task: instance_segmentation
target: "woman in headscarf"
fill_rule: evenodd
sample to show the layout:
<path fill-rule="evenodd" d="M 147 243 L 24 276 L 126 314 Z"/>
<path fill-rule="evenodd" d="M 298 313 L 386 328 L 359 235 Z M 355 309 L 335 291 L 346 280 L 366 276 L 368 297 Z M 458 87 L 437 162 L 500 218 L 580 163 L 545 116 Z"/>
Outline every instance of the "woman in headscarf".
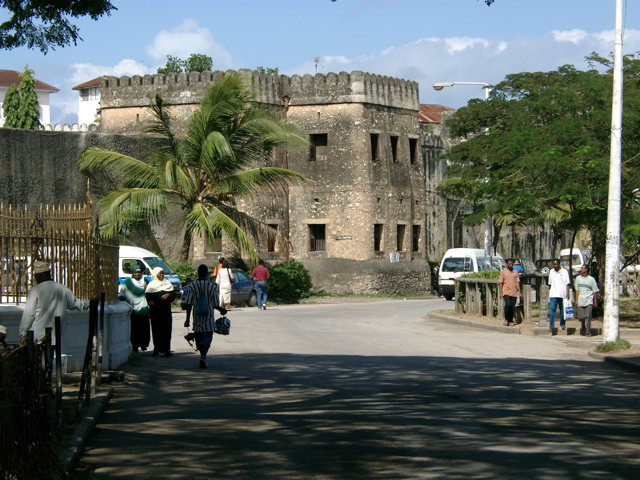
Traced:
<path fill-rule="evenodd" d="M 170 348 L 172 329 L 172 319 L 171 306 L 177 298 L 172 284 L 164 278 L 164 272 L 161 267 L 157 267 L 152 270 L 152 280 L 147 287 L 145 296 L 150 309 L 150 313 L 153 341 L 154 345 L 153 356 L 163 353 L 165 357 L 171 357 L 172 355 Z"/>
<path fill-rule="evenodd" d="M 216 283 L 219 288 L 220 306 L 228 310 L 231 308 L 231 291 L 232 285 L 235 280 L 232 272 L 229 267 L 229 263 L 224 259 L 222 263 L 222 268 L 219 269 L 216 278 Z"/>
<path fill-rule="evenodd" d="M 121 287 L 120 296 L 123 300 L 130 304 L 133 308 L 130 315 L 131 323 L 131 335 L 130 339 L 134 352 L 138 352 L 138 349 L 146 351 L 150 342 L 149 307 L 145 296 L 146 282 L 142 274 L 141 266 L 136 266 L 134 272 L 131 277 L 127 279 Z"/>

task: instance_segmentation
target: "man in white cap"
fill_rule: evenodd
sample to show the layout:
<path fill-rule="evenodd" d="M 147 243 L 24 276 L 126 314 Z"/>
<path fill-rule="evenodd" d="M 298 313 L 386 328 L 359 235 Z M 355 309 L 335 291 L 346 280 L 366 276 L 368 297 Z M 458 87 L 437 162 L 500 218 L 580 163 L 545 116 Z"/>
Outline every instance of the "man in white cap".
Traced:
<path fill-rule="evenodd" d="M 44 337 L 46 328 L 52 328 L 52 343 L 55 343 L 54 327 L 56 315 L 63 318 L 66 310 L 82 310 L 88 308 L 89 302 L 78 300 L 73 294 L 69 288 L 52 280 L 51 275 L 51 269 L 48 263 L 40 261 L 34 261 L 33 272 L 37 285 L 29 290 L 20 326 L 20 334 L 23 338 L 29 330 L 34 330 L 34 340 L 38 341 Z M 92 295 L 91 299 L 97 299 L 97 295 Z"/>

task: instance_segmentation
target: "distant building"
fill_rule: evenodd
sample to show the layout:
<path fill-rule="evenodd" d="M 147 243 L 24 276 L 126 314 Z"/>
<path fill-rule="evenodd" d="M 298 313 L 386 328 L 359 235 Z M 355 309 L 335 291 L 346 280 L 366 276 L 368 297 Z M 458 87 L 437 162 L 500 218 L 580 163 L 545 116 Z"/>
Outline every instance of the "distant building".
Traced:
<path fill-rule="evenodd" d="M 112 78 L 108 76 L 100 76 L 76 86 L 71 89 L 79 91 L 78 124 L 84 124 L 88 125 L 97 123 L 100 115 L 100 84 L 102 80 Z"/>
<path fill-rule="evenodd" d="M 58 92 L 59 89 L 41 81 L 36 79 L 36 91 L 40 108 L 40 120 L 41 124 L 45 125 L 50 123 L 50 109 L 49 94 Z M 4 114 L 2 106 L 4 102 L 5 95 L 11 85 L 19 86 L 21 81 L 20 76 L 19 76 L 21 72 L 10 70 L 0 70 L 0 126 L 4 126 Z"/>

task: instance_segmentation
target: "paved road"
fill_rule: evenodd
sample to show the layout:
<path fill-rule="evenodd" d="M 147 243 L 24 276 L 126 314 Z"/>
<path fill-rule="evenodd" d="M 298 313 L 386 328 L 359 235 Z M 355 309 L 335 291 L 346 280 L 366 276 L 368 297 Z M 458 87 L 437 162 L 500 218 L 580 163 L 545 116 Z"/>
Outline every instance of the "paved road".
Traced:
<path fill-rule="evenodd" d="M 445 309 L 452 304 L 436 299 L 283 307 L 260 311 L 242 308 L 231 313 L 231 336 L 216 336 L 209 370 L 197 370 L 198 356 L 183 339 L 182 315 L 175 315 L 173 358 L 144 357 L 138 367 L 126 366 L 127 382 L 117 390 L 89 441 L 75 475 L 76 479 L 354 479 L 640 479 L 640 377 L 592 359 L 585 352 L 550 338 L 508 335 L 453 325 L 424 317 L 428 311 Z"/>

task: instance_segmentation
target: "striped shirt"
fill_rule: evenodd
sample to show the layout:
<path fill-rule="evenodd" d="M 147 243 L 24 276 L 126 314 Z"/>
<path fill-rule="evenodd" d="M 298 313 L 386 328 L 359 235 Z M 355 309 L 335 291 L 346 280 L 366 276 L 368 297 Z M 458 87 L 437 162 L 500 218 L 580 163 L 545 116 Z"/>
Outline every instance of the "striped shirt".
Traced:
<path fill-rule="evenodd" d="M 194 306 L 198 297 L 204 295 L 207 299 L 209 313 L 205 315 L 196 315 L 194 309 L 192 309 L 193 327 L 194 332 L 214 332 L 214 307 L 218 307 L 218 293 L 217 286 L 208 280 L 199 278 L 189 284 L 185 296 L 184 303 L 188 305 Z"/>

